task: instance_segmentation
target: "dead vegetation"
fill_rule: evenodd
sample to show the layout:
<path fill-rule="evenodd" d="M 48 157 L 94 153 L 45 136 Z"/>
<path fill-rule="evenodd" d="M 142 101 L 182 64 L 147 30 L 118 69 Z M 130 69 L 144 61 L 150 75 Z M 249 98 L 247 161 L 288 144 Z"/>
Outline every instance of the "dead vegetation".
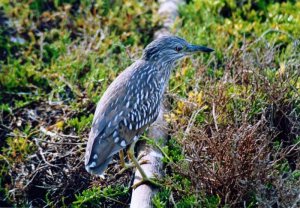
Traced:
<path fill-rule="evenodd" d="M 210 57 L 194 58 L 192 62 L 186 61 L 177 70 L 171 80 L 169 96 L 174 109 L 168 117 L 172 134 L 180 148 L 167 147 L 175 160 L 166 166 L 166 181 L 162 181 L 171 192 L 164 192 L 170 208 L 181 202 L 182 207 L 197 206 L 211 197 L 217 198 L 215 206 L 246 207 L 300 207 L 300 179 L 299 134 L 300 128 L 299 41 L 291 35 L 297 36 L 298 10 L 291 12 L 299 4 L 273 4 L 265 10 L 252 11 L 242 8 L 243 19 L 237 11 L 227 22 L 213 12 L 220 11 L 214 1 L 190 1 L 185 11 L 180 11 L 183 19 L 182 29 L 177 30 L 179 35 L 199 44 L 215 44 L 216 54 Z M 128 171 L 121 175 L 117 174 L 120 168 L 116 159 L 109 167 L 106 178 L 102 179 L 89 175 L 84 169 L 83 160 L 84 148 L 96 103 L 108 85 L 118 73 L 130 64 L 132 54 L 136 54 L 151 40 L 154 30 L 159 26 L 152 16 L 157 10 L 155 1 L 129 1 L 125 4 L 121 1 L 104 1 L 104 6 L 93 2 L 66 4 L 61 2 L 57 5 L 51 0 L 49 6 L 55 9 L 41 7 L 35 1 L 6 3 L 4 10 L 0 7 L 0 24 L 2 28 L 0 42 L 0 71 L 1 75 L 0 108 L 0 206 L 32 206 L 43 207 L 92 206 L 128 207 L 132 173 Z M 263 30 L 273 27 L 276 23 L 282 31 L 273 29 Z M 249 24 L 239 21 L 249 17 Z M 266 21 L 259 19 L 262 12 Z M 190 201 L 185 200 L 185 196 L 192 196 Z M 255 40 L 256 35 L 262 35 Z M 272 38 L 265 37 L 272 34 Z"/>
<path fill-rule="evenodd" d="M 192 193 L 199 197 L 219 196 L 220 205 L 228 205 L 232 207 L 251 206 L 266 207 L 270 206 L 285 207 L 295 207 L 299 206 L 300 182 L 298 173 L 300 161 L 299 133 L 300 129 L 299 112 L 299 92 L 294 86 L 299 76 L 299 71 L 295 70 L 299 65 L 295 53 L 284 66 L 273 78 L 266 74 L 265 68 L 270 68 L 283 67 L 275 60 L 276 46 L 268 46 L 253 51 L 249 50 L 250 46 L 246 44 L 229 58 L 225 58 L 224 64 L 226 69 L 223 75 L 217 78 L 205 75 L 204 67 L 200 67 L 198 73 L 199 78 L 194 82 L 193 93 L 186 99 L 175 96 L 170 96 L 175 103 L 185 103 L 178 109 L 174 109 L 175 118 L 171 120 L 171 130 L 178 143 L 182 146 L 186 160 L 180 161 L 175 165 L 170 165 L 175 172 L 190 180 L 192 185 Z M 23 145 L 22 141 L 31 149 L 22 153 L 9 149 L 3 149 L 4 154 L 12 157 L 15 161 L 6 161 L 4 165 L 9 168 L 9 173 L 6 177 L 6 186 L 10 199 L 21 205 L 25 201 L 34 206 L 44 205 L 58 206 L 71 203 L 75 199 L 75 195 L 92 186 L 107 187 L 111 185 L 124 185 L 129 187 L 131 182 L 131 173 L 127 172 L 118 176 L 119 167 L 116 160 L 107 171 L 108 175 L 105 180 L 101 180 L 88 174 L 84 169 L 83 164 L 84 146 L 88 131 L 88 126 L 84 125 L 80 131 L 84 133 L 79 138 L 76 134 L 76 125 L 66 125 L 63 118 L 81 118 L 84 112 L 93 112 L 94 104 L 85 103 L 82 99 L 83 106 L 82 111 L 78 112 L 71 110 L 70 106 L 59 103 L 33 102 L 24 110 L 16 110 L 14 115 L 6 114 L 1 126 L 10 136 L 24 138 L 14 145 Z M 126 195 L 117 201 L 108 199 L 106 203 L 112 206 L 125 206 L 130 198 Z M 25 135 L 27 125 L 34 127 L 38 130 Z M 25 130 L 22 132 L 12 130 L 17 128 Z M 176 197 L 180 198 L 181 193 L 177 193 Z M 85 122 L 79 119 L 76 123 Z M 181 138 L 180 128 L 183 132 Z"/>
<path fill-rule="evenodd" d="M 171 128 L 176 129 L 180 128 L 183 132 L 182 137 L 178 136 L 178 131 L 175 130 L 173 135 L 184 148 L 184 153 L 187 159 L 174 166 L 175 171 L 191 180 L 194 193 L 198 196 L 218 196 L 220 205 L 228 205 L 232 207 L 298 207 L 300 202 L 300 182 L 299 178 L 300 158 L 300 145 L 299 141 L 300 129 L 300 103 L 299 90 L 295 86 L 299 77 L 299 60 L 296 55 L 300 50 L 296 47 L 286 63 L 278 63 L 276 59 L 280 46 L 264 43 L 254 48 L 249 44 L 245 44 L 230 57 L 225 58 L 225 71 L 222 77 L 217 79 L 206 76 L 202 71 L 198 72 L 202 76 L 195 85 L 193 95 L 201 91 L 201 101 L 193 99 L 191 95 L 187 100 L 177 99 L 177 109 L 173 111 L 173 118 L 178 118 Z M 279 66 L 279 70 L 273 78 L 265 69 L 271 70 Z M 182 109 L 180 102 L 187 103 Z M 187 105 L 193 101 L 195 105 Z"/>
<path fill-rule="evenodd" d="M 0 175 L 0 207 L 22 206 L 27 207 L 68 207 L 72 205 L 80 207 L 83 203 L 87 207 L 100 206 L 125 207 L 129 202 L 129 188 L 132 179 L 130 170 L 122 174 L 116 174 L 121 170 L 116 159 L 110 167 L 104 180 L 88 174 L 84 168 L 83 156 L 90 126 L 97 102 L 106 88 L 116 76 L 130 64 L 132 54 L 140 53 L 143 46 L 149 42 L 159 24 L 152 16 L 157 9 L 155 1 L 142 2 L 138 1 L 128 1 L 126 5 L 121 1 L 48 1 L 11 1 L 3 2 L 0 7 Z"/>
<path fill-rule="evenodd" d="M 3 167 L 9 168 L 5 178 L 8 197 L 17 204 L 24 204 L 35 206 L 47 205 L 48 206 L 61 206 L 64 204 L 69 204 L 75 200 L 75 194 L 79 194 L 84 190 L 93 185 L 107 187 L 112 184 L 117 185 L 130 184 L 130 172 L 120 175 L 115 175 L 120 171 L 119 166 L 115 166 L 116 160 L 111 166 L 105 180 L 99 180 L 99 178 L 88 174 L 84 168 L 83 163 L 84 149 L 88 132 L 88 128 L 81 130 L 85 133 L 79 137 L 76 134 L 76 129 L 71 126 L 64 128 L 64 132 L 61 131 L 63 126 L 64 118 L 80 117 L 81 113 L 72 111 L 67 105 L 59 104 L 42 103 L 31 103 L 31 107 L 21 111 L 16 111 L 15 115 L 5 115 L 4 118 L 8 124 L 6 125 L 2 124 L 1 127 L 11 133 L 5 136 L 20 138 L 17 140 L 11 140 L 12 144 L 8 143 L 11 148 L 14 144 L 14 149 L 3 147 L 3 155 L 7 155 L 7 159 L 2 156 L 5 160 L 1 160 Z M 21 129 L 26 128 L 26 124 L 38 130 L 29 134 L 23 132 L 11 131 L 17 127 Z M 93 105 L 87 105 L 86 113 L 93 110 Z M 27 151 L 20 152 L 20 149 L 27 149 Z M 112 201 L 112 205 L 120 203 Z M 121 201 L 125 202 L 127 197 Z"/>

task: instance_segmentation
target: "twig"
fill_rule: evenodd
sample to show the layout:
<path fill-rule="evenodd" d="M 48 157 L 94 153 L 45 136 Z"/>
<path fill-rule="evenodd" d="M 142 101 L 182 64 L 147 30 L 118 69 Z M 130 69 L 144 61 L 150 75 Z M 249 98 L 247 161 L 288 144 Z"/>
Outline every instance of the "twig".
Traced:
<path fill-rule="evenodd" d="M 177 208 L 177 206 L 174 199 L 173 194 L 173 192 L 171 192 L 170 196 L 170 200 L 175 208 Z"/>
<path fill-rule="evenodd" d="M 72 84 L 68 81 L 62 76 L 59 76 L 59 79 L 65 83 L 66 83 L 67 86 L 79 97 L 83 97 L 83 95 L 79 89 L 77 88 L 78 87 Z"/>
<path fill-rule="evenodd" d="M 193 112 L 193 113 L 190 119 L 189 118 L 189 122 L 186 129 L 184 133 L 183 140 L 184 141 L 185 141 L 190 132 L 191 127 L 193 126 L 195 121 L 196 117 L 199 113 L 201 111 L 205 108 L 203 107 L 201 108 L 200 108 Z"/>
<path fill-rule="evenodd" d="M 214 120 L 215 127 L 217 132 L 219 132 L 218 128 L 217 119 L 217 118 L 215 110 L 215 102 L 213 102 L 212 111 L 213 118 Z"/>
<path fill-rule="evenodd" d="M 197 103 L 193 102 L 190 101 L 177 95 L 173 93 L 169 93 L 171 92 L 167 93 L 167 96 L 173 97 L 172 98 L 180 101 L 183 102 L 193 108 L 198 108 L 199 105 Z"/>
<path fill-rule="evenodd" d="M 296 200 L 293 204 L 291 208 L 295 208 L 298 207 L 299 204 L 298 204 L 300 201 L 300 194 L 298 194 L 298 196 Z"/>
<path fill-rule="evenodd" d="M 55 132 L 52 132 L 48 130 L 42 126 L 41 125 L 40 130 L 41 132 L 48 136 L 53 137 L 61 137 L 74 138 L 78 139 L 76 138 L 80 138 L 79 136 L 71 135 L 60 134 Z M 44 142 L 54 144 L 77 144 L 75 145 L 80 144 L 85 144 L 83 143 L 54 143 L 43 141 L 41 142 Z"/>
<path fill-rule="evenodd" d="M 60 168 L 56 165 L 54 165 L 48 162 L 44 156 L 43 150 L 40 146 L 38 140 L 34 138 L 34 142 L 35 140 L 36 145 L 38 148 L 38 149 L 43 161 L 48 165 L 53 167 Z"/>
<path fill-rule="evenodd" d="M 252 43 L 248 45 L 248 47 L 255 44 L 256 43 L 262 40 L 264 36 L 270 33 L 281 33 L 286 35 L 291 39 L 297 43 L 297 41 L 300 41 L 294 37 L 290 34 L 284 31 L 275 29 L 269 29 L 267 30 L 258 38 L 253 42 Z"/>

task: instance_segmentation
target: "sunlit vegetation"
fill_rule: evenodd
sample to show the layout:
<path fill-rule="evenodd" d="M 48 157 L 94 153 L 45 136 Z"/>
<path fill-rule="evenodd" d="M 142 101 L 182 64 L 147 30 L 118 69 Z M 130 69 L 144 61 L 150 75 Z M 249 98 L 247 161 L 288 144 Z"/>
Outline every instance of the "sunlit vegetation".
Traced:
<path fill-rule="evenodd" d="M 299 206 L 299 178 L 295 177 L 299 171 L 300 166 L 299 152 L 300 116 L 300 78 L 299 39 L 300 31 L 298 27 L 300 20 L 299 11 L 300 7 L 299 2 L 271 1 L 231 1 L 223 0 L 217 1 L 195 0 L 182 7 L 180 12 L 181 16 L 174 28 L 177 34 L 186 38 L 192 42 L 210 46 L 217 51 L 211 56 L 204 55 L 196 56 L 183 62 L 172 77 L 167 95 L 172 107 L 171 112 L 165 117 L 171 125 L 173 144 L 180 146 L 184 157 L 176 162 L 172 161 L 166 162 L 169 171 L 168 175 L 169 187 L 154 199 L 157 205 L 166 203 L 171 206 L 190 207 L 194 206 L 207 207 L 215 207 L 219 206 L 238 207 L 276 206 L 283 207 Z M 169 198 L 174 198 L 173 204 Z"/>
<path fill-rule="evenodd" d="M 300 207 L 300 151 L 300 77 L 300 40 L 300 1 L 258 0 L 243 1 L 229 0 L 192 0 L 181 6 L 180 14 L 171 32 L 196 44 L 206 45 L 216 50 L 211 54 L 200 54 L 183 60 L 173 73 L 165 97 L 171 109 L 165 116 L 169 124 L 171 138 L 164 147 L 149 141 L 150 145 L 158 146 L 164 153 L 165 177 L 161 182 L 165 186 L 153 199 L 154 207 Z M 158 7 L 157 1 L 61 0 L 11 1 L 5 0 L 0 3 L 0 194 L 0 206 L 97 207 L 127 207 L 130 202 L 132 171 L 127 171 L 119 175 L 120 168 L 117 156 L 108 169 L 106 179 L 92 176 L 85 171 L 83 164 L 84 149 L 97 101 L 115 77 L 141 55 L 142 50 L 153 38 L 153 34 L 161 25 L 156 15 Z"/>
<path fill-rule="evenodd" d="M 115 162 L 116 168 L 111 168 L 104 183 L 99 184 L 99 178 L 92 176 L 85 171 L 83 164 L 83 157 L 85 144 L 95 108 L 96 103 L 112 80 L 134 60 L 140 56 L 143 48 L 147 44 L 153 39 L 153 32 L 159 27 L 159 23 L 155 16 L 157 8 L 157 3 L 153 1 L 111 1 L 49 0 L 45 1 L 38 0 L 34 1 L 3 1 L 0 5 L 0 107 L 1 111 L 0 138 L 1 187 L 0 192 L 1 201 L 6 202 L 2 206 L 66 206 L 72 205 L 79 207 L 93 205 L 101 202 L 111 206 L 129 203 L 126 199 L 130 193 L 126 187 L 130 179 L 130 172 L 115 177 L 118 167 Z M 104 201 L 98 193 L 96 199 L 89 199 L 99 192 L 103 193 Z M 93 187 L 102 187 L 98 190 L 88 189 Z M 111 185 L 111 188 L 103 188 Z"/>

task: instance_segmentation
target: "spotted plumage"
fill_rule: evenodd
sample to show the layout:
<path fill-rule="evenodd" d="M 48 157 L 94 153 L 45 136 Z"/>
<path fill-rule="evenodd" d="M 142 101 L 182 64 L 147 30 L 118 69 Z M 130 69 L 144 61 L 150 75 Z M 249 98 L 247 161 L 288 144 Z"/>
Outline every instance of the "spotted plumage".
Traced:
<path fill-rule="evenodd" d="M 144 132 L 146 128 L 154 122 L 158 116 L 161 102 L 164 91 L 169 79 L 171 71 L 174 67 L 177 60 L 193 52 L 200 51 L 211 52 L 211 49 L 201 46 L 197 46 L 189 44 L 185 40 L 175 36 L 165 36 L 150 43 L 145 49 L 142 57 L 122 72 L 112 83 L 108 88 L 98 103 L 94 117 L 92 127 L 87 145 L 85 159 L 85 164 L 87 171 L 94 174 L 101 175 L 115 154 L 128 145 L 138 140 L 139 136 Z"/>

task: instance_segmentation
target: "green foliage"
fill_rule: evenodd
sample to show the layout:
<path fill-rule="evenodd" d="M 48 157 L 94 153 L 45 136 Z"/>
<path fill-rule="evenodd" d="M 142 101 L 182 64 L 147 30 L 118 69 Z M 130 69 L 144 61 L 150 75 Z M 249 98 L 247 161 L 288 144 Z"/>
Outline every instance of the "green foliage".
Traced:
<path fill-rule="evenodd" d="M 169 143 L 165 146 L 166 150 L 166 154 L 167 154 L 170 161 L 168 162 L 178 162 L 184 160 L 185 157 L 184 156 L 182 153 L 182 150 L 180 144 L 176 142 L 177 141 L 171 138 L 168 142 Z"/>
<path fill-rule="evenodd" d="M 271 29 L 285 31 L 281 34 L 271 33 L 267 34 L 269 39 L 276 39 L 281 42 L 287 44 L 292 44 L 290 37 L 287 33 L 294 37 L 298 37 L 299 31 L 296 27 L 300 20 L 298 11 L 300 6 L 299 2 L 295 3 L 289 1 L 281 3 L 267 3 L 264 1 L 244 1 L 220 0 L 216 1 L 200 0 L 196 0 L 181 9 L 181 14 L 183 18 L 183 27 L 180 32 L 180 34 L 197 43 L 208 44 L 215 48 L 218 56 L 222 56 L 221 51 L 231 45 L 235 48 L 239 47 L 246 36 L 247 40 L 255 39 L 261 35 L 266 31 Z"/>
<path fill-rule="evenodd" d="M 178 22 L 183 26 L 177 33 L 192 42 L 210 46 L 215 49 L 215 55 L 209 59 L 207 55 L 203 55 L 195 56 L 193 62 L 189 61 L 184 61 L 178 71 L 172 77 L 170 81 L 170 91 L 183 97 L 187 97 L 187 101 L 199 104 L 205 109 L 199 112 L 196 117 L 196 122 L 200 124 L 206 121 L 211 121 L 211 106 L 204 104 L 212 101 L 210 91 L 214 94 L 219 94 L 222 87 L 224 99 L 229 99 L 225 107 L 216 111 L 220 113 L 217 121 L 225 125 L 233 121 L 241 120 L 246 111 L 250 120 L 255 118 L 263 112 L 270 103 L 273 98 L 269 95 L 271 89 L 260 87 L 257 89 L 254 83 L 258 81 L 255 77 L 257 73 L 266 78 L 266 81 L 279 87 L 278 81 L 284 72 L 289 76 L 297 76 L 297 72 L 293 68 L 295 64 L 287 65 L 295 61 L 295 55 L 299 49 L 299 39 L 300 31 L 296 27 L 300 20 L 298 11 L 300 8 L 299 2 L 290 1 L 279 3 L 276 1 L 248 1 L 242 2 L 231 0 L 208 1 L 204 0 L 195 0 L 184 6 L 180 9 L 182 19 Z M 264 61 L 259 58 L 253 57 L 252 53 L 260 54 L 268 52 L 261 50 L 267 46 L 267 41 L 271 51 L 269 55 L 273 59 L 268 61 L 273 64 L 265 64 L 265 66 L 260 66 L 254 62 Z M 179 101 L 175 107 L 176 114 L 171 117 L 180 123 L 184 122 L 181 115 L 190 115 L 186 108 L 186 104 Z M 240 77 L 243 83 L 230 83 L 222 84 L 225 76 Z M 243 60 L 235 60 L 235 57 L 241 55 L 237 51 L 243 44 L 245 56 Z M 295 90 L 289 90 L 285 97 L 292 100 L 296 98 Z M 296 87 L 299 93 L 299 80 L 295 79 L 290 79 L 291 85 Z M 251 61 L 252 58 L 254 63 L 250 70 L 248 66 L 243 66 L 243 61 Z M 192 93 L 197 96 L 202 93 L 202 103 L 193 96 L 188 96 Z M 236 66 L 224 65 L 229 61 L 234 62 L 238 62 Z M 207 63 L 209 64 L 204 72 L 202 67 Z M 218 103 L 217 108 L 224 104 Z M 246 73 L 255 73 L 253 76 Z M 206 84 L 210 81 L 209 88 Z M 264 85 L 263 81 L 258 85 Z M 199 90 L 204 88 L 204 92 Z M 245 73 L 244 69 L 249 71 Z M 248 58 L 246 54 L 250 54 Z"/>
<path fill-rule="evenodd" d="M 176 207 L 179 208 L 197 207 L 197 206 L 199 207 L 200 206 L 198 200 L 197 202 L 197 197 L 194 195 L 189 195 L 191 196 L 187 196 L 183 198 L 176 203 Z"/>
<path fill-rule="evenodd" d="M 7 103 L 3 103 L 5 104 L 0 104 L 0 111 L 7 113 L 10 113 L 11 111 L 10 105 Z M 0 98 L 1 101 L 3 98 Z"/>
<path fill-rule="evenodd" d="M 115 77 L 141 55 L 142 48 L 153 39 L 153 33 L 159 24 L 158 20 L 155 16 L 157 5 L 156 1 L 119 0 L 115 1 L 103 0 L 89 1 L 85 0 L 9 1 L 1 1 L 0 19 L 0 109 L 5 132 L 0 125 L 1 144 L 5 147 L 0 150 L 1 162 L 1 184 L 14 191 L 9 195 L 14 197 L 7 206 L 26 206 L 29 200 L 32 206 L 42 207 L 46 205 L 54 207 L 64 205 L 69 206 L 74 198 L 74 189 L 81 191 L 88 185 L 88 180 L 92 180 L 90 175 L 82 174 L 82 163 L 76 160 L 82 157 L 83 147 L 77 146 L 60 145 L 55 142 L 70 143 L 79 143 L 85 141 L 92 121 L 96 103 Z M 98 201 L 107 206 L 108 197 L 116 199 L 123 196 L 129 197 L 127 188 L 111 187 L 99 191 L 101 197 L 95 196 L 95 200 L 84 198 L 97 190 L 87 190 L 74 202 L 74 206 L 94 204 Z M 19 169 L 11 168 L 15 165 L 14 161 L 21 162 L 26 167 L 35 167 L 42 151 L 44 158 L 41 165 L 50 166 L 49 175 L 41 168 L 32 174 L 34 170 L 23 168 L 26 173 L 20 173 Z M 38 188 L 48 183 L 52 185 L 66 175 L 69 181 L 64 181 L 62 186 L 51 189 L 45 197 L 45 191 Z M 39 152 L 34 141 L 35 137 L 42 138 L 42 142 Z M 0 200 L 7 200 L 8 190 L 0 191 Z M 60 155 L 60 151 L 65 154 L 69 149 L 72 154 L 67 157 Z M 42 195 L 30 198 L 32 192 L 37 192 Z M 119 206 L 124 205 L 122 197 L 122 202 L 112 202 Z M 21 190 L 26 193 L 14 194 Z M 37 153 L 32 157 L 28 158 L 32 153 Z M 83 185 L 77 186 L 78 181 Z M 39 181 L 34 180 L 37 175 Z M 41 131 L 41 127 L 47 131 Z M 52 135 L 64 135 L 58 137 Z M 26 189 L 22 189 L 27 183 Z M 39 197 L 47 201 L 37 199 Z"/>
<path fill-rule="evenodd" d="M 0 153 L 0 187 L 0 196 L 3 195 L 7 197 L 9 199 L 9 190 L 8 188 L 10 182 L 11 184 L 11 180 L 7 177 L 12 170 L 13 167 L 24 164 L 28 159 L 28 156 L 32 154 L 36 151 L 37 148 L 33 142 L 28 139 L 24 137 L 10 137 L 6 138 L 6 144 L 5 146 L 1 148 Z M 30 127 L 28 126 L 24 129 L 24 133 L 27 134 L 30 132 Z M 20 132 L 16 130 L 14 133 L 19 136 Z"/>
<path fill-rule="evenodd" d="M 32 86 L 34 86 L 42 88 L 42 89 L 47 86 L 47 81 L 38 70 L 40 66 L 39 64 L 32 64 L 28 62 L 24 64 L 25 63 L 21 63 L 21 60 L 12 60 L 14 61 L 9 61 L 7 65 L 2 65 L 2 69 L 0 79 L 0 85 L 3 86 L 3 89 L 9 91 L 13 91 L 25 89 L 29 88 Z"/>
<path fill-rule="evenodd" d="M 282 160 L 284 161 L 279 162 L 276 164 L 276 168 L 279 172 L 280 173 L 286 173 L 290 171 L 290 168 L 288 162 L 286 160 Z"/>
<path fill-rule="evenodd" d="M 201 54 L 194 56 L 192 60 L 184 60 L 181 65 L 172 76 L 170 82 L 170 91 L 175 101 L 172 105 L 172 110 L 166 117 L 175 131 L 172 139 L 177 142 L 180 150 L 174 154 L 181 158 L 184 149 L 187 158 L 196 161 L 207 157 L 206 163 L 209 167 L 212 157 L 200 155 L 199 151 L 206 151 L 213 147 L 202 137 L 202 131 L 209 135 L 220 134 L 220 129 L 215 130 L 216 126 L 220 128 L 231 126 L 239 127 L 243 123 L 250 125 L 265 117 L 268 123 L 277 118 L 268 117 L 273 106 L 280 106 L 282 112 L 291 107 L 294 112 L 298 112 L 300 87 L 299 80 L 299 70 L 297 70 L 300 32 L 296 25 L 300 23 L 299 9 L 300 5 L 298 1 L 271 1 L 254 0 L 246 1 L 224 0 L 211 1 L 207 0 L 194 0 L 181 7 L 180 12 L 181 17 L 173 28 L 176 34 L 185 38 L 192 43 L 206 45 L 215 49 L 213 55 Z M 214 186 L 213 181 L 203 185 L 205 178 L 195 180 L 191 190 L 195 185 L 197 190 L 201 187 L 210 190 L 200 196 L 196 194 L 196 201 L 204 207 L 210 207 L 227 206 L 225 196 L 229 195 L 228 191 L 223 195 L 211 194 L 210 188 Z M 180 159 L 173 162 L 172 170 L 179 170 L 182 176 L 189 175 L 190 171 L 195 170 L 189 177 L 197 177 L 197 168 L 188 166 L 189 162 Z M 279 175 L 291 172 L 290 165 L 286 159 L 283 159 L 274 166 L 274 177 L 281 181 Z M 186 177 L 179 178 L 176 173 L 171 173 L 169 181 L 175 181 L 169 188 L 173 191 L 182 189 Z M 257 192 L 250 188 L 244 197 L 247 206 L 255 208 Z M 283 150 L 282 141 L 278 141 L 274 136 L 269 135 L 270 143 L 275 145 L 269 153 Z M 169 144 L 165 151 L 171 159 L 177 157 L 169 153 L 174 147 Z M 268 124 L 275 131 L 274 135 L 286 130 Z M 294 125 L 297 130 L 297 114 L 294 121 L 286 125 Z M 181 198 L 189 198 L 190 194 L 180 193 Z M 276 183 L 272 182 L 274 189 L 281 189 Z M 222 187 L 216 185 L 216 189 L 219 194 Z M 240 134 L 238 129 L 232 137 Z M 221 141 L 228 138 L 220 136 Z M 291 143 L 297 143 L 294 138 Z M 225 160 L 225 156 L 219 160 Z M 176 203 L 181 200 L 175 199 Z M 285 113 L 289 115 L 290 111 Z"/>
<path fill-rule="evenodd" d="M 162 189 L 164 190 L 160 191 L 153 197 L 152 202 L 154 207 L 157 208 L 163 208 L 167 206 L 169 200 L 170 194 L 170 190 L 168 189 Z"/>
<path fill-rule="evenodd" d="M 72 118 L 67 121 L 67 124 L 71 127 L 73 127 L 78 134 L 80 134 L 84 131 L 91 125 L 93 118 L 93 114 L 88 115 L 90 116 L 82 116 L 78 118 L 79 117 Z"/>
<path fill-rule="evenodd" d="M 102 189 L 101 187 L 94 187 L 90 189 L 85 190 L 80 194 L 76 195 L 76 200 L 72 203 L 72 207 L 95 207 L 104 206 L 104 204 L 108 205 L 107 201 L 111 201 L 113 203 L 111 204 L 120 205 L 125 205 L 123 201 L 124 201 L 124 198 L 128 198 L 129 194 L 128 192 L 129 192 L 128 188 L 122 186 L 118 186 L 112 187 L 109 186 Z"/>
<path fill-rule="evenodd" d="M 294 171 L 293 171 L 292 175 L 293 173 L 293 176 L 294 180 L 297 181 L 300 179 L 300 170 L 296 170 Z"/>
<path fill-rule="evenodd" d="M 36 164 L 29 155 L 38 154 L 37 148 L 32 136 L 42 137 L 45 142 L 45 150 L 57 151 L 57 146 L 48 147 L 58 139 L 63 143 L 71 143 L 66 136 L 55 138 L 39 133 L 42 126 L 53 133 L 76 136 L 74 143 L 85 141 L 92 121 L 96 103 L 115 77 L 141 55 L 142 48 L 153 39 L 153 33 L 159 26 L 156 1 L 89 0 L 57 0 L 13 1 L 3 0 L 0 10 L 0 107 L 4 130 L 0 133 L 2 146 L 0 153 L 0 185 L 0 198 L 7 198 L 8 194 L 19 189 L 10 184 L 30 184 L 24 191 L 30 191 L 36 184 L 30 185 L 32 172 L 16 177 L 20 173 L 11 168 L 21 163 L 31 167 L 30 162 Z M 194 137 L 196 143 L 201 143 L 200 131 L 209 132 L 216 124 L 220 126 L 236 126 L 245 121 L 252 124 L 274 105 L 279 103 L 290 104 L 299 115 L 300 111 L 299 103 L 300 83 L 297 77 L 297 60 L 299 60 L 300 12 L 300 1 L 254 0 L 245 1 L 227 0 L 192 0 L 180 8 L 180 16 L 173 32 L 193 43 L 207 45 L 215 49 L 213 54 L 199 54 L 190 59 L 185 59 L 172 76 L 170 82 L 169 91 L 181 100 L 173 100 L 171 113 L 165 117 L 171 125 L 174 134 L 165 146 L 148 141 L 162 150 L 167 173 L 162 183 L 166 186 L 152 199 L 155 207 L 175 206 L 180 207 L 214 207 L 227 206 L 223 198 L 206 187 L 198 193 L 187 174 L 183 174 L 179 170 L 190 170 L 189 162 L 184 152 L 187 139 Z M 52 206 L 95 207 L 104 206 L 109 207 L 123 206 L 130 194 L 128 188 L 117 186 L 82 188 L 75 190 L 64 185 L 56 188 L 57 192 L 41 196 L 46 202 L 26 198 L 30 193 L 18 195 L 7 206 L 25 205 L 30 202 L 34 206 Z M 291 171 L 287 160 L 283 160 L 274 165 L 279 174 Z M 245 199 L 247 207 L 255 207 L 255 192 L 250 190 Z M 79 162 L 71 159 L 82 157 L 82 146 L 78 151 L 65 159 L 73 166 Z M 82 173 L 82 169 L 71 173 L 71 185 L 79 181 Z M 54 166 L 65 162 L 60 160 L 66 156 L 56 159 L 52 151 L 49 161 Z M 274 151 L 282 150 L 282 141 L 272 141 Z M 66 167 L 51 170 L 51 175 L 60 175 Z M 295 184 L 299 179 L 299 169 L 292 172 Z M 43 172 L 37 176 L 47 182 L 49 176 Z M 63 187 L 73 192 L 68 195 L 61 191 Z M 270 183 L 270 189 L 276 187 L 276 183 Z M 299 137 L 291 142 L 298 145 Z M 81 176 L 87 180 L 96 180 L 86 176 Z M 20 126 L 15 122 L 19 120 L 24 121 Z M 66 152 L 67 147 L 63 146 L 62 152 Z M 74 199 L 74 192 L 80 193 Z M 194 108 L 199 110 L 196 114 Z M 279 97 L 283 98 L 274 102 Z"/>
<path fill-rule="evenodd" d="M 220 206 L 220 198 L 217 196 L 206 196 L 202 198 L 200 193 L 199 195 L 191 194 L 193 195 L 188 194 L 185 196 L 181 198 L 175 200 L 173 195 L 174 195 L 169 188 L 167 188 L 160 191 L 154 196 L 152 200 L 153 204 L 154 207 L 159 208 L 170 207 L 170 205 L 174 205 L 175 207 L 182 208 L 203 207 L 212 208 L 216 208 Z"/>
<path fill-rule="evenodd" d="M 152 139 L 145 137 L 143 137 L 147 142 L 149 144 L 160 150 L 163 154 L 163 156 L 162 161 L 166 163 L 167 164 L 181 161 L 184 159 L 184 155 L 182 153 L 180 145 L 176 140 L 172 139 L 169 140 L 167 145 L 163 145 L 163 143 L 161 142 L 155 143 Z"/>
<path fill-rule="evenodd" d="M 5 157 L 9 162 L 13 163 L 17 162 L 21 162 L 27 159 L 27 156 L 33 153 L 36 149 L 34 143 L 26 138 L 21 137 L 17 138 L 10 138 L 10 137 L 6 139 L 6 141 L 7 147 L 2 147 L 1 151 L 2 153 L 2 157 Z"/>
<path fill-rule="evenodd" d="M 210 196 L 205 199 L 205 203 L 203 204 L 205 204 L 209 207 L 213 208 L 214 207 L 218 207 L 220 204 L 220 198 L 217 196 Z"/>
<path fill-rule="evenodd" d="M 140 43 L 148 43 L 151 39 L 152 26 L 157 24 L 152 17 L 152 13 L 156 8 L 155 4 L 151 1 L 143 3 L 136 1 L 127 1 L 126 5 L 122 6 L 122 1 L 116 1 L 108 7 L 102 6 L 108 4 L 108 1 L 99 1 L 92 3 L 89 1 L 82 1 L 75 4 L 73 0 L 69 1 L 59 1 L 49 0 L 47 4 L 42 1 L 33 1 L 29 3 L 25 3 L 13 2 L 4 4 L 5 15 L 13 22 L 17 22 L 17 29 L 28 33 L 29 38 L 25 39 L 25 43 L 20 46 L 19 50 L 20 58 L 15 60 L 13 56 L 8 56 L 8 64 L 3 65 L 0 78 L 0 85 L 4 89 L 17 91 L 21 89 L 24 91 L 30 91 L 32 85 L 39 88 L 52 87 L 49 89 L 53 90 L 67 82 L 73 86 L 72 90 L 77 90 L 87 89 L 89 98 L 93 98 L 104 92 L 107 85 L 113 78 L 131 62 L 125 50 L 126 46 L 130 45 L 132 51 L 140 47 Z M 70 19 L 70 22 L 65 21 L 63 10 Z M 28 24 L 28 22 L 34 22 L 37 17 L 42 19 L 34 24 Z M 36 34 L 31 31 L 38 28 L 41 32 Z M 140 32 L 134 32 L 138 26 Z M 94 88 L 101 88 L 100 92 Z M 81 43 L 78 48 L 75 44 Z M 81 12 L 74 12 L 78 10 L 79 8 Z M 99 29 L 99 24 L 103 25 Z"/>

